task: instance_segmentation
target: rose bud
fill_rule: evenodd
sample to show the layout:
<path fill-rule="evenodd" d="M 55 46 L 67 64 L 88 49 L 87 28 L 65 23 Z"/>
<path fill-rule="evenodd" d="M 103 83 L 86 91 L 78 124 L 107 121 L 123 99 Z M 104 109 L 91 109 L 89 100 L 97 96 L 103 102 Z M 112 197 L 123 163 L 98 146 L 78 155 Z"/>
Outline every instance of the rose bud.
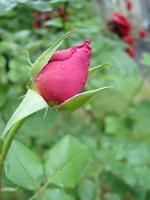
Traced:
<path fill-rule="evenodd" d="M 143 27 L 141 30 L 140 28 L 139 35 L 141 39 L 145 39 L 148 35 L 148 33 Z"/>
<path fill-rule="evenodd" d="M 49 104 L 53 105 L 57 105 L 62 103 L 77 94 L 81 93 L 83 90 L 85 86 L 88 76 L 88 68 L 90 60 L 91 53 L 90 42 L 88 39 L 81 44 L 64 50 L 63 50 L 55 52 L 51 59 L 49 61 L 43 68 L 36 77 L 35 80 L 35 88 L 39 93 Z"/>
<path fill-rule="evenodd" d="M 130 35 L 132 27 L 127 18 L 119 13 L 115 12 L 112 15 L 112 16 L 108 23 L 108 27 L 110 31 L 116 34 L 120 37 L 124 37 L 125 36 Z"/>
<path fill-rule="evenodd" d="M 136 53 L 134 49 L 132 48 L 126 48 L 125 50 L 128 55 L 132 58 L 135 58 L 136 57 Z"/>
<path fill-rule="evenodd" d="M 136 41 L 135 40 L 132 36 L 128 35 L 128 36 L 123 37 L 123 41 L 128 44 L 134 47 L 136 45 Z"/>
<path fill-rule="evenodd" d="M 126 7 L 129 11 L 130 10 L 133 8 L 133 2 L 130 0 L 126 0 Z"/>

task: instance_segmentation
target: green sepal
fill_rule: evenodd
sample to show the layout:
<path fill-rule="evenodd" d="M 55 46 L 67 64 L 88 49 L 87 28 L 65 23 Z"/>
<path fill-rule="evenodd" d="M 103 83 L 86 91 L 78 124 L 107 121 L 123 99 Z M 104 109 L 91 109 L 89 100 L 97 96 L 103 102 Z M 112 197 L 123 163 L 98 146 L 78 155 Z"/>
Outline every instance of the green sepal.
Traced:
<path fill-rule="evenodd" d="M 113 65 L 109 64 L 101 64 L 99 65 L 98 65 L 94 67 L 90 67 L 89 70 L 89 74 L 92 74 L 94 72 L 96 72 L 94 71 L 102 67 L 109 67 Z"/>
<path fill-rule="evenodd" d="M 99 94 L 103 91 L 112 87 L 110 86 L 106 87 L 103 87 L 98 89 L 92 90 L 78 94 L 74 96 L 58 106 L 54 106 L 53 108 L 59 111 L 73 111 L 81 107 L 82 106 L 93 97 Z"/>
<path fill-rule="evenodd" d="M 2 134 L 2 138 L 4 138 L 7 133 L 14 124 L 19 121 L 42 109 L 47 108 L 49 107 L 45 100 L 44 100 L 42 96 L 41 96 L 33 90 L 29 89 L 26 94 L 23 100 L 17 108 L 11 117 L 6 126 Z"/>

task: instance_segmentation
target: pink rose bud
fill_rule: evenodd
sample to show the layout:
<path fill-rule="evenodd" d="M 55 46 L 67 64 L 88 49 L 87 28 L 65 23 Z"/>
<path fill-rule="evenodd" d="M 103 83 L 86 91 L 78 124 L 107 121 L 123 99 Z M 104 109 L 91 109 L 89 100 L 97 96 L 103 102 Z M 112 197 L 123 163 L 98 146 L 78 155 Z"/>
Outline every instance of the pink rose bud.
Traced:
<path fill-rule="evenodd" d="M 63 50 L 59 51 L 56 52 L 35 78 L 35 88 L 46 101 L 53 105 L 57 105 L 62 103 L 73 96 L 82 92 L 85 86 L 88 76 L 88 68 L 90 60 L 91 53 L 90 42 L 89 40 L 85 40 L 82 44 Z"/>

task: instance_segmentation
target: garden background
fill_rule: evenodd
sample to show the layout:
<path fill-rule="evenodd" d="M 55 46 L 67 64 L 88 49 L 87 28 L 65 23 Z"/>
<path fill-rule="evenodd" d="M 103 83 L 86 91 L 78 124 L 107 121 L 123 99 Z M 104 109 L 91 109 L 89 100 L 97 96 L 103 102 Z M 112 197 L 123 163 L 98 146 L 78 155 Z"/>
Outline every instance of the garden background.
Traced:
<path fill-rule="evenodd" d="M 0 131 L 2 132 L 11 115 L 21 100 L 26 91 L 28 78 L 29 57 L 32 62 L 56 40 L 65 33 L 71 30 L 76 30 L 64 42 L 61 48 L 66 48 L 79 43 L 86 39 L 91 40 L 93 52 L 90 66 L 96 66 L 100 64 L 110 64 L 100 68 L 91 74 L 88 84 L 88 88 L 96 88 L 110 85 L 114 87 L 103 92 L 98 96 L 94 98 L 87 104 L 74 112 L 60 112 L 49 110 L 46 115 L 41 111 L 31 116 L 29 120 L 22 127 L 16 137 L 16 141 L 12 145 L 7 158 L 5 168 L 6 174 L 3 178 L 3 183 L 4 191 L 1 198 L 3 200 L 25 200 L 30 198 L 34 194 L 34 190 L 38 190 L 43 183 L 38 183 L 37 166 L 32 164 L 33 157 L 24 153 L 24 151 L 32 151 L 42 163 L 47 163 L 50 169 L 51 162 L 48 161 L 48 156 L 53 148 L 53 159 L 61 160 L 62 156 L 61 152 L 64 152 L 63 156 L 67 156 L 67 165 L 59 168 L 59 178 L 46 187 L 45 189 L 36 199 L 43 200 L 150 200 L 150 194 L 150 83 L 150 39 L 149 35 L 144 39 L 139 36 L 139 30 L 142 28 L 148 32 L 150 25 L 149 2 L 134 0 L 132 10 L 127 9 L 125 1 L 75 0 L 8 0 L 10 1 L 0 0 Z M 108 22 L 113 12 L 119 12 L 128 17 L 133 27 L 133 36 L 137 42 L 134 48 L 136 55 L 134 59 L 129 56 L 125 49 L 130 47 L 115 34 L 111 33 L 108 27 Z M 80 173 L 74 173 L 73 168 L 77 169 L 83 163 L 85 164 Z M 77 160 L 73 160 L 71 154 L 78 154 Z M 88 154 L 83 152 L 84 147 L 88 149 Z M 14 144 L 18 142 L 18 146 Z M 57 148 L 53 147 L 57 144 Z"/>

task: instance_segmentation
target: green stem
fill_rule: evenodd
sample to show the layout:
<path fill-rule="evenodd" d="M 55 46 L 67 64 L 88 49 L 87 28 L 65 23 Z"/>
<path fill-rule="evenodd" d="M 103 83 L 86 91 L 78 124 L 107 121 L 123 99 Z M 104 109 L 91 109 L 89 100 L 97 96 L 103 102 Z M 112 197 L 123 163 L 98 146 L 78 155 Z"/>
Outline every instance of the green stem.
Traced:
<path fill-rule="evenodd" d="M 22 125 L 26 118 L 25 118 L 21 120 L 16 123 L 10 130 L 8 134 L 4 140 L 1 153 L 0 158 L 0 181 L 2 177 L 2 174 L 4 163 L 5 160 L 9 149 L 12 142 L 17 132 Z"/>
<path fill-rule="evenodd" d="M 43 194 L 45 190 L 48 186 L 50 183 L 49 179 L 35 194 L 30 198 L 27 200 L 35 200 L 36 199 Z"/>
<path fill-rule="evenodd" d="M 42 196 L 42 195 L 47 188 L 51 182 L 51 181 L 55 175 L 55 174 L 50 178 L 37 190 L 33 196 L 28 199 L 29 200 L 34 200 L 41 196 Z"/>

